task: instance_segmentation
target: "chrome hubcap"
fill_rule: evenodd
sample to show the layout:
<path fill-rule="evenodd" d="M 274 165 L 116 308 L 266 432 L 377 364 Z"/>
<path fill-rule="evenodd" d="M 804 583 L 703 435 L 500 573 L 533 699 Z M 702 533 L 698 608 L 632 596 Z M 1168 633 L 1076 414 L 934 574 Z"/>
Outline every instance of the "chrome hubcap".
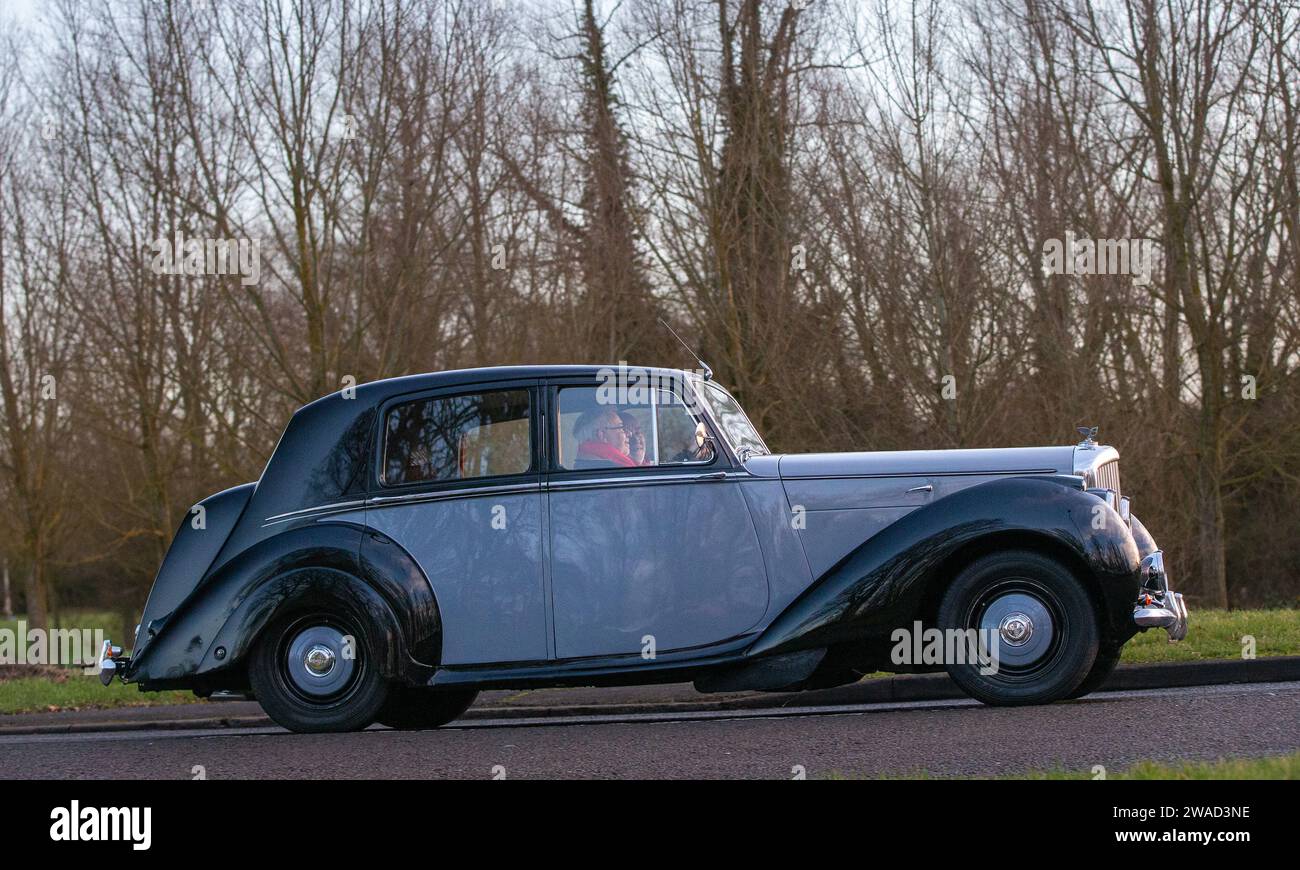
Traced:
<path fill-rule="evenodd" d="M 318 644 L 311 647 L 304 656 L 304 664 L 306 668 L 313 676 L 320 677 L 327 676 L 334 666 L 335 660 L 335 654 L 327 647 Z"/>
<path fill-rule="evenodd" d="M 348 639 L 342 632 L 332 626 L 319 625 L 305 628 L 295 634 L 289 644 L 285 661 L 287 676 L 297 690 L 312 697 L 323 698 L 344 690 L 356 670 L 355 656 L 344 655 L 349 651 Z"/>
<path fill-rule="evenodd" d="M 1042 600 L 1028 592 L 1017 591 L 1003 593 L 992 599 L 980 616 L 979 627 L 987 637 L 997 636 L 999 647 L 998 651 L 1000 667 L 1025 668 L 1038 663 L 1051 649 L 1056 628 L 1049 610 Z"/>
<path fill-rule="evenodd" d="M 1031 639 L 1033 632 L 1033 622 L 1025 613 L 1015 612 L 1003 618 L 999 626 L 999 635 L 1004 642 L 1014 647 L 1024 646 Z"/>

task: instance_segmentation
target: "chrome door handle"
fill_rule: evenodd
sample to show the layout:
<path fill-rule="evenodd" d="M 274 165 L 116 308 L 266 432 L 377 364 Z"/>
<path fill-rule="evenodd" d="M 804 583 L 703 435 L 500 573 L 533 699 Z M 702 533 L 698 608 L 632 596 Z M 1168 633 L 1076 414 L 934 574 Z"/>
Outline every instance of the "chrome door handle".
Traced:
<path fill-rule="evenodd" d="M 726 472 L 715 472 L 696 476 L 695 481 L 725 481 L 728 476 Z"/>
<path fill-rule="evenodd" d="M 933 486 L 927 483 L 926 485 L 916 486 L 905 491 L 905 494 L 919 493 L 924 492 L 929 493 L 933 491 Z"/>

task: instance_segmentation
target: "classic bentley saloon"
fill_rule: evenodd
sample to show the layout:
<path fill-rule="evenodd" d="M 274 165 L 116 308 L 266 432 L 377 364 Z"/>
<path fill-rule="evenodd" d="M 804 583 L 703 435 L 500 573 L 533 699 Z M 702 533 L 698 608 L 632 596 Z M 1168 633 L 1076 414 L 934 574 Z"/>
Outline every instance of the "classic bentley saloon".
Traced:
<path fill-rule="evenodd" d="M 814 689 L 857 681 L 865 672 L 945 669 L 964 691 L 990 705 L 1038 704 L 1084 695 L 1102 684 L 1133 634 L 1157 626 L 1177 640 L 1187 631 L 1187 607 L 1170 586 L 1162 554 L 1121 493 L 1118 453 L 1087 438 L 1075 447 L 773 455 L 734 398 L 709 376 L 679 370 L 543 366 L 454 371 L 378 381 L 322 398 L 296 412 L 259 480 L 205 498 L 183 521 L 153 585 L 129 656 L 107 642 L 100 667 L 106 684 L 116 675 L 145 689 L 251 692 L 275 721 L 294 731 L 437 727 L 461 715 L 482 689 L 693 681 L 700 692 Z M 990 639 L 992 658 L 899 662 L 899 639 L 920 626 Z"/>

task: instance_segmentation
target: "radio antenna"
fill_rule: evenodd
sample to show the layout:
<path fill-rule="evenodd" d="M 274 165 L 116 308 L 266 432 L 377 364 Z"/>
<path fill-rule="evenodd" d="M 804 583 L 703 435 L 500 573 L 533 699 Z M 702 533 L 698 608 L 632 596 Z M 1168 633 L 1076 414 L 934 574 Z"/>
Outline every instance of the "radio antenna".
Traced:
<path fill-rule="evenodd" d="M 705 380 L 712 380 L 713 376 L 713 371 L 690 347 L 663 318 L 658 318 L 659 322 L 672 334 L 683 347 L 696 361 L 703 373 Z"/>

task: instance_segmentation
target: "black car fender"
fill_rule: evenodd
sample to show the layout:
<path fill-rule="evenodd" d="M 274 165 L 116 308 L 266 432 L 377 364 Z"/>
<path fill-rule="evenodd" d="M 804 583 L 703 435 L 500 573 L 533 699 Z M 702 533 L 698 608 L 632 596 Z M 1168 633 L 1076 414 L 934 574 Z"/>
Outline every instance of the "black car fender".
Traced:
<path fill-rule="evenodd" d="M 1057 554 L 1079 568 L 1098 606 L 1101 628 L 1108 636 L 1125 639 L 1134 632 L 1129 618 L 1139 584 L 1139 549 L 1127 524 L 1106 502 L 1084 490 L 1079 477 L 1044 475 L 1000 479 L 966 488 L 911 512 L 858 546 L 809 586 L 760 635 L 745 653 L 750 657 L 857 641 L 873 636 L 886 636 L 895 628 L 908 625 L 924 613 L 924 605 L 964 562 L 963 555 L 994 547 L 1032 546 Z"/>
<path fill-rule="evenodd" d="M 133 660 L 127 677 L 148 689 L 171 685 L 224 687 L 225 679 L 241 672 L 250 651 L 265 627 L 288 608 L 337 602 L 365 613 L 377 635 L 377 645 L 383 654 L 378 666 L 385 675 L 415 682 L 428 681 L 440 642 L 440 620 L 431 587 L 412 559 L 391 541 L 352 522 L 307 522 L 266 538 L 225 562 L 159 627 L 141 657 Z M 153 670 L 152 662 L 166 663 L 160 672 Z"/>

